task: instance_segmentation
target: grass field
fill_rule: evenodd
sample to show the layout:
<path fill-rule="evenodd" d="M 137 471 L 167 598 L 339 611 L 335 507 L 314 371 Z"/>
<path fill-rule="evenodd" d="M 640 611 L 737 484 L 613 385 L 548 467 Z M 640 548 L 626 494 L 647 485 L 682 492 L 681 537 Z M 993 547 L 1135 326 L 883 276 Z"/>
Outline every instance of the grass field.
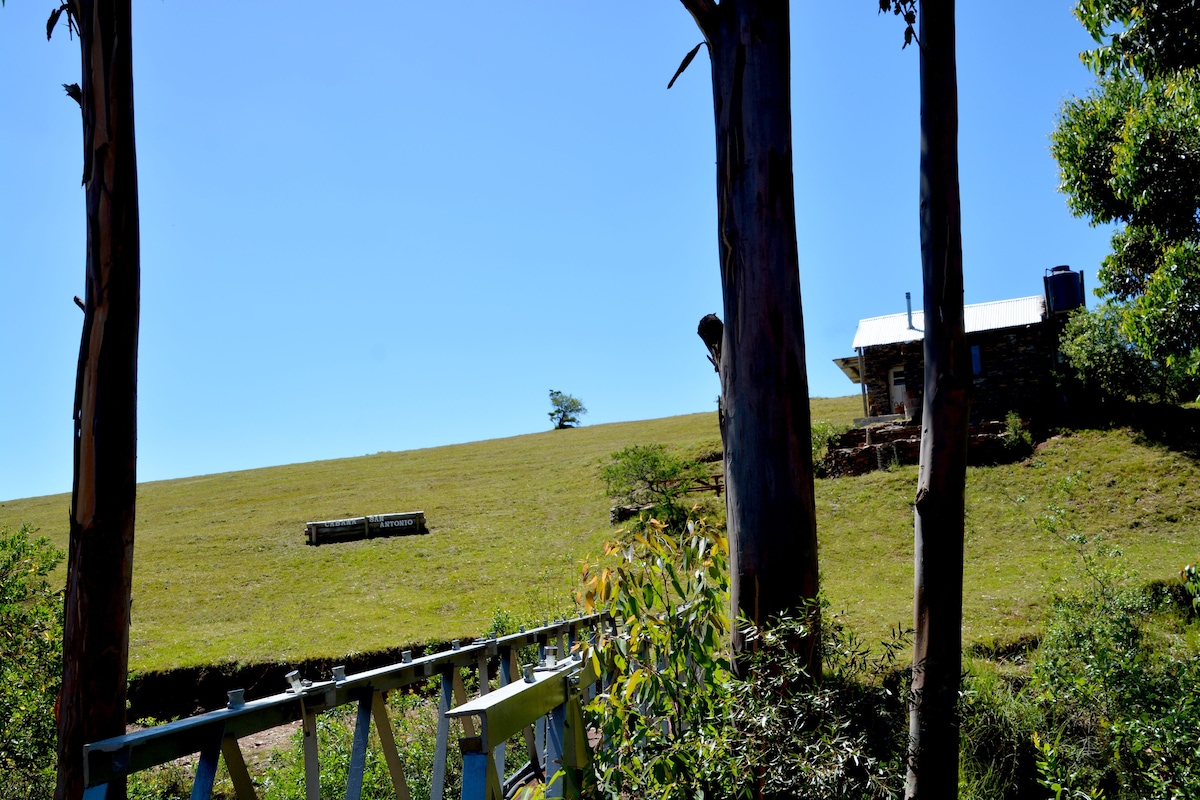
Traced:
<path fill-rule="evenodd" d="M 135 672 L 223 662 L 248 663 L 343 655 L 479 634 L 499 608 L 530 619 L 567 609 L 581 557 L 597 554 L 612 531 L 597 467 L 607 455 L 629 444 L 661 443 L 683 452 L 706 450 L 719 442 L 714 413 L 594 426 L 482 442 L 144 484 L 139 489 L 131 661 Z M 1074 579 L 1077 556 L 1063 537 L 1072 532 L 1103 535 L 1105 546 L 1123 548 L 1125 563 L 1144 580 L 1173 577 L 1181 563 L 1200 556 L 1200 493 L 1195 459 L 1119 429 L 1077 431 L 1052 440 L 1027 463 L 969 470 L 964 637 L 969 643 L 1006 640 L 1034 631 L 1056 584 Z M 895 623 L 910 624 L 912 596 L 912 498 L 917 468 L 910 467 L 858 477 L 817 481 L 818 521 L 824 586 L 832 604 L 865 636 L 879 639 Z M 304 543 L 305 521 L 407 510 L 425 510 L 431 534 L 310 547 Z M 0 525 L 14 527 L 27 520 L 65 548 L 67 495 L 0 502 Z M 813 401 L 814 418 L 846 423 L 859 412 L 859 397 Z"/>

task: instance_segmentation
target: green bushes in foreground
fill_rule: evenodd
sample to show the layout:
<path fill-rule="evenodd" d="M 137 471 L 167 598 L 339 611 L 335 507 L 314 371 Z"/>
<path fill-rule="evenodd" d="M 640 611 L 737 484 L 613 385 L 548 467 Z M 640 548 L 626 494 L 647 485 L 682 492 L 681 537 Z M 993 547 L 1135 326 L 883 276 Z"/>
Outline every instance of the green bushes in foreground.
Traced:
<path fill-rule="evenodd" d="M 870 651 L 834 618 L 825 618 L 822 629 L 824 674 L 813 680 L 798 669 L 791 646 L 819 616 L 783 620 L 774 628 L 756 632 L 757 648 L 738 677 L 723 654 L 728 631 L 725 539 L 699 521 L 676 533 L 653 521 L 607 549 L 619 565 L 588 570 L 582 599 L 590 606 L 604 608 L 624 624 L 626 636 L 602 639 L 594 656 L 616 676 L 586 711 L 603 736 L 591 777 L 593 792 L 606 798 L 883 798 L 903 796 L 907 723 L 907 669 L 898 663 L 906 644 L 899 634 Z M 1081 555 L 1082 577 L 1074 590 L 1057 598 L 1040 647 L 1025 659 L 969 663 L 959 710 L 961 727 L 960 798 L 1046 799 L 1185 800 L 1200 797 L 1200 626 L 1193 611 L 1131 584 L 1112 557 L 1089 540 L 1066 537 Z M 1183 588 L 1195 598 L 1195 568 L 1183 568 Z"/>
<path fill-rule="evenodd" d="M 591 793 L 597 797 L 722 798 L 882 798 L 902 796 L 907 724 L 907 651 L 903 634 L 869 649 L 826 610 L 821 622 L 824 672 L 815 682 L 795 668 L 791 647 L 817 619 L 815 612 L 756 633 L 757 647 L 738 677 L 727 659 L 727 549 L 721 532 L 695 520 L 678 531 L 649 519 L 635 533 L 608 546 L 614 560 L 587 572 L 583 598 L 594 607 L 605 607 L 624 623 L 628 637 L 604 639 L 594 651 L 615 676 L 586 712 L 603 736 L 589 775 Z M 1119 559 L 1092 540 L 1070 532 L 1062 539 L 1077 550 L 1082 568 L 1077 583 L 1056 597 L 1040 645 L 1031 652 L 999 661 L 969 660 L 959 709 L 962 735 L 959 797 L 1013 800 L 1189 800 L 1200 797 L 1200 587 L 1195 564 L 1182 568 L 1181 581 L 1165 591 L 1140 589 L 1122 572 Z M 0 799 L 44 797 L 53 792 L 54 704 L 61 659 L 61 596 L 46 579 L 62 555 L 24 528 L 0 534 L 0 783 Z M 388 704 L 414 799 L 428 797 L 436 730 L 436 705 L 429 696 L 395 693 Z M 353 710 L 322 714 L 319 724 L 323 798 L 344 794 L 353 726 Z M 302 797 L 303 756 L 300 736 L 252 771 L 263 800 Z M 171 764 L 131 776 L 128 793 L 133 800 L 174 800 L 190 793 L 191 771 L 187 765 Z M 391 796 L 392 789 L 376 744 L 372 743 L 362 797 L 371 800 Z M 217 799 L 234 796 L 227 778 L 218 781 Z"/>
<path fill-rule="evenodd" d="M 62 591 L 53 587 L 47 577 L 64 557 L 46 538 L 33 538 L 34 529 L 24 524 L 15 532 L 0 527 L 0 777 L 0 800 L 22 800 L 54 794 L 57 731 L 53 709 L 60 685 L 63 609 Z"/>

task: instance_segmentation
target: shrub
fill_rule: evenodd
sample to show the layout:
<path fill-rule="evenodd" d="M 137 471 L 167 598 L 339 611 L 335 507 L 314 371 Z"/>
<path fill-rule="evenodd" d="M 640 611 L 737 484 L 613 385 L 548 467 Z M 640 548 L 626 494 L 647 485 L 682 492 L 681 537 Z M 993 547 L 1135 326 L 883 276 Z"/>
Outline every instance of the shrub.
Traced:
<path fill-rule="evenodd" d="M 673 533 L 666 524 L 651 518 L 643 531 L 605 546 L 606 555 L 618 559 L 616 568 L 586 565 L 580 599 L 586 611 L 605 609 L 623 629 L 621 636 L 601 635 L 591 655 L 614 677 L 585 711 L 602 736 L 590 776 L 599 792 L 610 797 L 713 797 L 728 748 L 723 717 L 731 669 L 722 652 L 729 632 L 727 546 L 724 536 L 700 521 L 688 522 L 684 533 Z"/>
<path fill-rule="evenodd" d="M 767 629 L 747 632 L 756 642 L 744 679 L 733 682 L 728 713 L 732 751 L 725 783 L 735 795 L 802 800 L 881 798 L 898 797 L 903 793 L 907 736 L 907 670 L 900 669 L 895 657 L 909 646 L 908 632 L 896 630 L 873 657 L 868 647 L 834 617 L 819 614 L 816 606 L 803 618 L 783 618 Z M 821 643 L 824 674 L 814 683 L 803 671 L 796 656 L 796 643 L 807 637 L 811 625 L 823 615 Z M 746 775 L 753 776 L 754 792 L 739 789 Z"/>
<path fill-rule="evenodd" d="M 64 556 L 45 537 L 31 538 L 35 530 L 24 524 L 15 532 L 0 528 L 0 776 L 0 797 L 4 800 L 52 795 L 54 791 L 57 735 L 54 710 L 61 679 L 63 605 L 62 590 L 53 586 L 48 577 Z"/>
<path fill-rule="evenodd" d="M 727 553 L 725 538 L 699 520 L 689 522 L 683 534 L 673 533 L 662 523 L 651 519 L 647 530 L 607 545 L 606 553 L 619 559 L 617 567 L 588 566 L 581 598 L 585 607 L 606 609 L 622 629 L 621 636 L 602 635 L 590 656 L 613 673 L 611 680 L 584 712 L 602 735 L 590 778 L 599 794 L 609 797 L 663 797 L 727 798 L 742 797 L 839 798 L 887 797 L 901 789 L 907 728 L 905 672 L 896 667 L 895 657 L 906 645 L 903 634 L 884 644 L 877 658 L 834 618 L 821 628 L 825 674 L 815 684 L 799 667 L 793 650 L 820 616 L 817 605 L 799 618 L 780 620 L 769 629 L 745 631 L 756 647 L 746 661 L 746 677 L 735 677 L 727 657 L 729 627 Z"/>
<path fill-rule="evenodd" d="M 843 424 L 838 424 L 822 420 L 816 420 L 811 423 L 810 431 L 812 459 L 815 465 L 826 457 L 829 450 L 851 426 Z"/>
<path fill-rule="evenodd" d="M 1090 567 L 1083 590 L 1057 600 L 1033 669 L 1031 689 L 1046 719 L 1037 739 L 1043 785 L 1056 792 L 1078 797 L 1147 798 L 1170 800 L 1200 796 L 1200 705 L 1195 688 L 1200 684 L 1200 652 L 1182 636 L 1168 642 L 1153 628 L 1156 609 L 1147 591 L 1109 580 L 1106 574 Z"/>
<path fill-rule="evenodd" d="M 681 529 L 687 520 L 688 512 L 684 500 L 688 489 L 696 479 L 707 477 L 708 471 L 702 464 L 671 454 L 662 444 L 630 446 L 611 454 L 609 462 L 601 467 L 601 477 L 604 482 L 608 496 L 622 506 L 644 510 L 648 517 L 653 517 L 672 528 Z"/>
<path fill-rule="evenodd" d="M 436 742 L 437 704 L 432 698 L 413 693 L 394 692 L 387 701 L 397 746 L 413 798 L 429 798 Z M 345 796 L 357 709 L 350 704 L 317 716 L 317 733 L 321 770 L 320 795 L 323 799 Z M 294 735 L 291 748 L 274 752 L 260 778 L 259 793 L 263 800 L 289 800 L 305 796 L 304 781 L 303 734 L 302 729 Z M 365 800 L 383 800 L 396 796 L 372 725 L 364 772 L 361 797 Z M 461 756 L 455 747 L 450 747 L 445 797 L 458 796 L 461 779 Z"/>
<path fill-rule="evenodd" d="M 1170 364 L 1165 360 L 1154 360 L 1146 355 L 1132 343 L 1126 332 L 1124 308 L 1121 304 L 1109 301 L 1091 311 L 1080 309 L 1072 313 L 1061 335 L 1060 348 L 1081 384 L 1089 393 L 1117 400 L 1157 400 L 1172 402 L 1194 397 L 1197 384 L 1193 363 Z"/>

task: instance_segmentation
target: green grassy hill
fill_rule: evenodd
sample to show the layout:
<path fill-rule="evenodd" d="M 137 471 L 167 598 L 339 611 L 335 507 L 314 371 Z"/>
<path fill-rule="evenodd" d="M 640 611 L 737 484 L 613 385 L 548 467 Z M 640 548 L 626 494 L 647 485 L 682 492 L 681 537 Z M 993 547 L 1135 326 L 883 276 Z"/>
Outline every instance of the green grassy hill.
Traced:
<path fill-rule="evenodd" d="M 500 609 L 530 619 L 565 610 L 578 575 L 578 562 L 613 534 L 597 466 L 608 454 L 630 444 L 661 443 L 684 452 L 713 446 L 719 439 L 714 413 L 595 426 L 469 444 L 151 483 L 140 485 L 135 563 L 131 668 L 139 672 L 223 662 L 245 663 L 331 657 L 480 634 Z M 970 470 L 964 638 L 980 644 L 1033 632 L 1055 581 L 1071 578 L 1076 557 L 1064 534 L 1104 533 L 1106 545 L 1123 547 L 1126 564 L 1144 580 L 1173 577 L 1180 563 L 1200 556 L 1200 495 L 1194 458 L 1149 442 L 1127 429 L 1081 431 L 1053 440 L 1026 463 Z M 822 578 L 834 610 L 844 610 L 853 626 L 872 639 L 912 619 L 912 501 L 916 467 L 817 482 Z M 302 528 L 310 520 L 407 510 L 425 510 L 431 534 L 309 547 Z M 0 503 L 0 525 L 12 527 L 28 520 L 65 548 L 68 496 L 60 495 Z M 813 401 L 814 418 L 847 423 L 858 411 L 858 397 Z"/>

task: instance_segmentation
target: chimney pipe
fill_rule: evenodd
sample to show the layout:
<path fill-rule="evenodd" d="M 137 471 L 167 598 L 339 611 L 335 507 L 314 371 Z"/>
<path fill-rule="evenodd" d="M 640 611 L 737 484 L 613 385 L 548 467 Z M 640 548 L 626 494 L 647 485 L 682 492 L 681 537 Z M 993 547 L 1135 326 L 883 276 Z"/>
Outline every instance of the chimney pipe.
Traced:
<path fill-rule="evenodd" d="M 905 293 L 906 298 L 907 312 L 907 326 L 909 330 L 915 330 L 913 325 L 912 312 L 911 295 L 910 291 Z"/>

